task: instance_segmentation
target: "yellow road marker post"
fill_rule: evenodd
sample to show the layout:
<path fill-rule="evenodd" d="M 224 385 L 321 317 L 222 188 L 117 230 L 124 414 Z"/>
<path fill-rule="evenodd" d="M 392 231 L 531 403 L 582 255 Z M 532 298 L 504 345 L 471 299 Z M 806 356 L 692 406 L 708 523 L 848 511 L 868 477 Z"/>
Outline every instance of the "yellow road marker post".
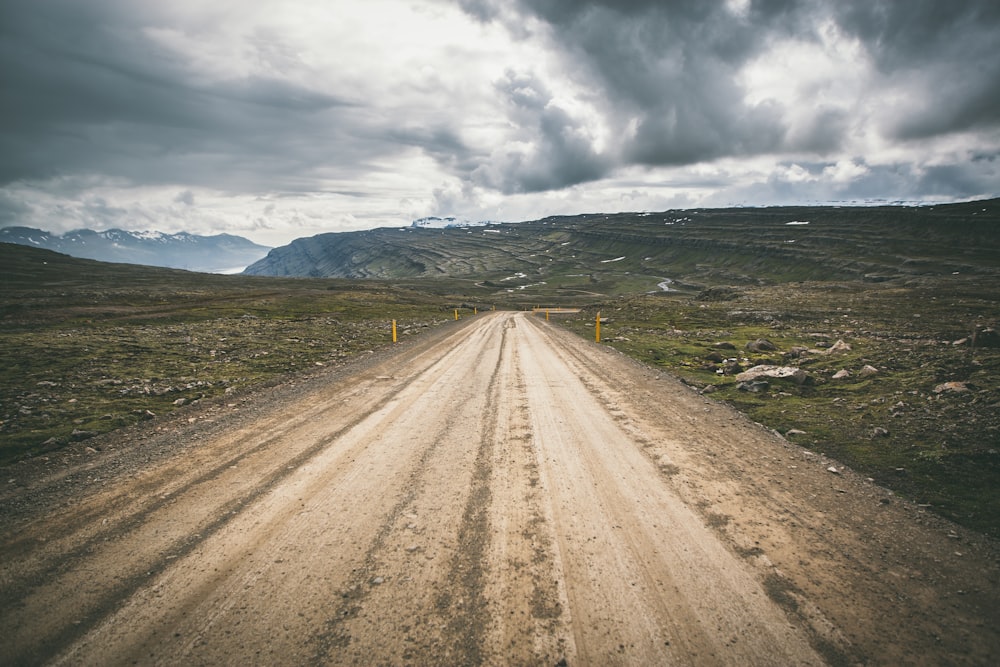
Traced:
<path fill-rule="evenodd" d="M 596 317 L 595 324 L 595 342 L 600 343 L 601 339 L 601 319 L 600 312 L 598 312 Z"/>
<path fill-rule="evenodd" d="M 394 320 L 392 320 L 392 341 L 393 343 L 397 343 L 397 322 L 394 318 Z"/>

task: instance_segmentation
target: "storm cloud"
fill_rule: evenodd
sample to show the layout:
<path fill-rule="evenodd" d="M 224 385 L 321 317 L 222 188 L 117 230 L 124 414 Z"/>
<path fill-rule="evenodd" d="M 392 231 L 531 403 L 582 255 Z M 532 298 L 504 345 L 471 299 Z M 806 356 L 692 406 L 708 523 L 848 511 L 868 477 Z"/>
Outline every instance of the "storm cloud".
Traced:
<path fill-rule="evenodd" d="M 1000 5 L 992 1 L 795 0 L 413 0 L 161 3 L 138 0 L 39 0 L 0 4 L 0 224 L 26 224 L 59 231 L 82 225 L 245 233 L 272 244 L 308 232 L 403 223 L 430 214 L 515 219 L 591 210 L 741 203 L 759 204 L 861 199 L 931 200 L 997 196 L 1000 123 Z"/>

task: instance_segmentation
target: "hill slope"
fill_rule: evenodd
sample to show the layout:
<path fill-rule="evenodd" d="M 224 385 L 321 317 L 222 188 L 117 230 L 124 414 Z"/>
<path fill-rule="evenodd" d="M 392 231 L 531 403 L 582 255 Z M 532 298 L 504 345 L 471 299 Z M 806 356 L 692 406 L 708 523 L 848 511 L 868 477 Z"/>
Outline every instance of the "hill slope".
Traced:
<path fill-rule="evenodd" d="M 797 207 L 704 209 L 647 214 L 586 215 L 548 218 L 539 221 L 472 228 L 427 229 L 407 228 L 323 234 L 294 241 L 245 269 L 249 275 L 399 279 L 416 278 L 469 278 L 500 293 L 529 289 L 551 296 L 652 291 L 666 278 L 699 286 L 772 283 L 816 279 L 863 279 L 875 282 L 957 272 L 997 272 L 1000 253 L 1000 199 L 929 207 Z"/>

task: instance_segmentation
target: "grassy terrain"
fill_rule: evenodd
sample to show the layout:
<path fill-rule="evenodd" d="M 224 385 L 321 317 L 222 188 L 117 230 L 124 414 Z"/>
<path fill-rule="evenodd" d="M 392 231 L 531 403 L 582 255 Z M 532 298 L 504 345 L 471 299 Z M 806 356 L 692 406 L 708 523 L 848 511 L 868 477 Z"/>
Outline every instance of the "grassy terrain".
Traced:
<path fill-rule="evenodd" d="M 1000 289 L 986 289 L 977 277 L 949 276 L 932 285 L 905 286 L 884 284 L 809 282 L 623 298 L 592 305 L 563 323 L 578 333 L 592 338 L 596 311 L 609 320 L 602 325 L 602 341 L 648 364 L 662 367 L 808 449 L 831 456 L 957 522 L 1000 537 L 1000 338 L 992 331 L 1000 322 Z M 740 388 L 738 372 L 763 364 L 797 367 L 809 373 L 806 383 L 772 379 L 756 392 Z M 774 344 L 775 350 L 752 352 L 746 345 L 762 338 Z M 830 351 L 839 340 L 850 346 L 850 350 Z M 851 375 L 845 379 L 832 379 L 842 369 Z"/>
<path fill-rule="evenodd" d="M 80 260 L 31 248 L 0 243 L 0 286 L 0 463 L 61 448 L 67 444 L 175 409 L 185 403 L 268 382 L 308 368 L 335 363 L 391 342 L 391 319 L 397 319 L 401 337 L 450 319 L 452 306 L 438 298 L 383 285 L 348 281 L 275 279 L 220 276 Z"/>

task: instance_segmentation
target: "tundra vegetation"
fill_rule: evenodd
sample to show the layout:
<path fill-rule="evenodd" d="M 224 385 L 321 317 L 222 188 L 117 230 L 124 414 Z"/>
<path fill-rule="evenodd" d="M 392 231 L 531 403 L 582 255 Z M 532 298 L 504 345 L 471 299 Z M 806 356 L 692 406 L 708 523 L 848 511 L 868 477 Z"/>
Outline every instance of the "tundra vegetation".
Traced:
<path fill-rule="evenodd" d="M 0 461 L 81 450 L 94 435 L 202 400 L 226 400 L 226 394 L 319 369 L 388 344 L 391 318 L 399 321 L 401 337 L 453 319 L 453 310 L 565 305 L 583 308 L 578 315 L 554 315 L 551 320 L 592 339 L 597 312 L 601 312 L 603 343 L 670 373 L 807 449 L 825 454 L 963 525 L 1000 537 L 1000 221 L 1000 201 L 929 207 L 815 207 L 678 211 L 650 214 L 588 215 L 465 229 L 391 229 L 313 237 L 276 250 L 249 270 L 254 276 L 218 276 L 92 262 L 0 243 L 3 289 L 0 308 Z M 759 365 L 798 369 L 784 377 L 742 376 Z"/>
<path fill-rule="evenodd" d="M 225 400 L 225 395 L 345 361 L 390 342 L 392 319 L 397 319 L 401 338 L 449 319 L 451 312 L 439 298 L 384 285 L 354 281 L 276 279 L 213 275 L 77 259 L 47 251 L 0 243 L 3 284 L 0 307 L 0 464 L 58 451 L 67 445 L 207 399 Z"/>

